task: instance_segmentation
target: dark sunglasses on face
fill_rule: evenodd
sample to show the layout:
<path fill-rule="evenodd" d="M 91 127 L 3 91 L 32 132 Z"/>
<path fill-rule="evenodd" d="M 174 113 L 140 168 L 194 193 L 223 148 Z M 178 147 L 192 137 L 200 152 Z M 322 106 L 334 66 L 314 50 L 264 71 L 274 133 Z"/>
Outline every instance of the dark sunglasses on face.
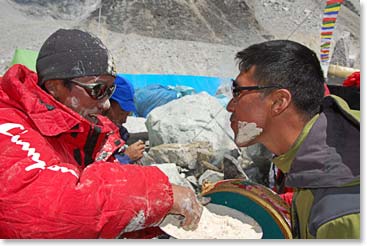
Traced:
<path fill-rule="evenodd" d="M 240 95 L 241 91 L 245 90 L 248 91 L 259 90 L 271 88 L 282 88 L 278 85 L 274 85 L 262 86 L 238 86 L 238 84 L 236 80 L 232 79 L 232 85 L 231 90 L 232 88 L 232 94 L 233 98 L 238 97 Z"/>
<path fill-rule="evenodd" d="M 107 96 L 109 98 L 111 97 L 114 92 L 116 88 L 116 85 L 114 84 L 111 86 L 109 86 L 103 82 L 98 82 L 98 80 L 97 79 L 96 83 L 88 84 L 77 81 L 73 79 L 70 79 L 66 81 L 68 81 L 72 83 L 74 83 L 81 87 L 88 93 L 90 97 L 96 100 L 100 100 Z"/>

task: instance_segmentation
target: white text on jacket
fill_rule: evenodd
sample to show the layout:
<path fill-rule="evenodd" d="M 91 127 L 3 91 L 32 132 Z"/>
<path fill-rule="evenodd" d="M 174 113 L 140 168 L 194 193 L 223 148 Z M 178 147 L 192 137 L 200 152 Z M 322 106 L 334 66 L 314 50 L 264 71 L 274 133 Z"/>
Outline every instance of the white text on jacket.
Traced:
<path fill-rule="evenodd" d="M 40 160 L 40 153 L 36 152 L 35 148 L 30 148 L 30 143 L 22 141 L 19 136 L 27 132 L 27 130 L 25 130 L 24 126 L 20 124 L 10 123 L 5 123 L 0 125 L 0 133 L 4 135 L 12 137 L 11 138 L 11 142 L 12 142 L 18 145 L 21 145 L 23 151 L 28 151 L 27 156 L 32 158 L 31 159 L 36 162 L 35 163 L 26 167 L 25 170 L 28 171 L 35 169 L 46 169 L 54 171 L 59 171 L 63 173 L 70 173 L 76 177 L 78 178 L 78 177 L 77 173 L 73 170 L 66 167 L 62 167 L 57 165 L 54 165 L 46 167 L 46 163 L 44 161 Z M 15 128 L 18 128 L 23 131 L 18 135 L 14 135 L 8 132 L 11 130 Z"/>

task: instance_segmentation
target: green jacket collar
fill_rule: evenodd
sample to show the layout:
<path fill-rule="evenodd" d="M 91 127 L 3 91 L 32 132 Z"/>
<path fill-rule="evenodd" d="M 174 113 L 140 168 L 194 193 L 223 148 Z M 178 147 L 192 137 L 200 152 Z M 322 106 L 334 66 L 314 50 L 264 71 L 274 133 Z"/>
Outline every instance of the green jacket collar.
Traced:
<path fill-rule="evenodd" d="M 320 114 L 317 114 L 307 123 L 295 142 L 289 151 L 282 155 L 278 156 L 273 159 L 274 164 L 284 173 L 288 173 L 291 167 L 291 165 L 296 155 L 298 150 L 304 141 L 308 134 L 311 128 L 318 118 Z"/>
<path fill-rule="evenodd" d="M 335 97 L 325 97 L 320 115 L 317 115 L 307 123 L 292 148 L 286 153 L 274 159 L 274 162 L 287 176 L 286 186 L 305 188 L 324 187 L 333 187 L 355 182 L 359 180 L 360 170 L 360 144 L 359 119 L 354 112 L 351 111 L 346 103 L 341 98 Z"/>

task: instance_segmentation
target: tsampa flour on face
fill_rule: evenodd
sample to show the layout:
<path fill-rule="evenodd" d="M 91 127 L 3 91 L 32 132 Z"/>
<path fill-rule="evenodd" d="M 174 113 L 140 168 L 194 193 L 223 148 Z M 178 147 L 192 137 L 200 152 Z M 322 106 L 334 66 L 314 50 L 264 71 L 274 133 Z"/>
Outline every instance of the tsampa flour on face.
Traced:
<path fill-rule="evenodd" d="M 241 146 L 246 144 L 258 136 L 263 130 L 262 128 L 258 128 L 255 122 L 250 123 L 246 122 L 238 121 L 238 133 L 235 140 L 237 145 Z"/>

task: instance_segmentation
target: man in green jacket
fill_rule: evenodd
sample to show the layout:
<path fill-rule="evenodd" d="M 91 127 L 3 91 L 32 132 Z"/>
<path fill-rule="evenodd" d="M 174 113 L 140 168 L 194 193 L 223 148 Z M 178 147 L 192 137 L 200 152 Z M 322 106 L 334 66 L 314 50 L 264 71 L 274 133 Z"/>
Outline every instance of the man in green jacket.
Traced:
<path fill-rule="evenodd" d="M 286 177 L 285 185 L 295 190 L 292 203 L 292 229 L 294 238 L 344 238 L 351 239 L 360 238 L 360 130 L 359 111 L 350 110 L 346 102 L 334 95 L 324 97 L 324 79 L 322 70 L 316 54 L 306 47 L 296 42 L 285 40 L 276 40 L 253 45 L 237 53 L 236 57 L 239 61 L 239 68 L 240 72 L 233 82 L 232 89 L 233 97 L 226 108 L 231 114 L 231 127 L 234 131 L 236 144 L 242 148 L 257 143 L 263 143 L 275 156 L 272 162 L 285 173 Z"/>

